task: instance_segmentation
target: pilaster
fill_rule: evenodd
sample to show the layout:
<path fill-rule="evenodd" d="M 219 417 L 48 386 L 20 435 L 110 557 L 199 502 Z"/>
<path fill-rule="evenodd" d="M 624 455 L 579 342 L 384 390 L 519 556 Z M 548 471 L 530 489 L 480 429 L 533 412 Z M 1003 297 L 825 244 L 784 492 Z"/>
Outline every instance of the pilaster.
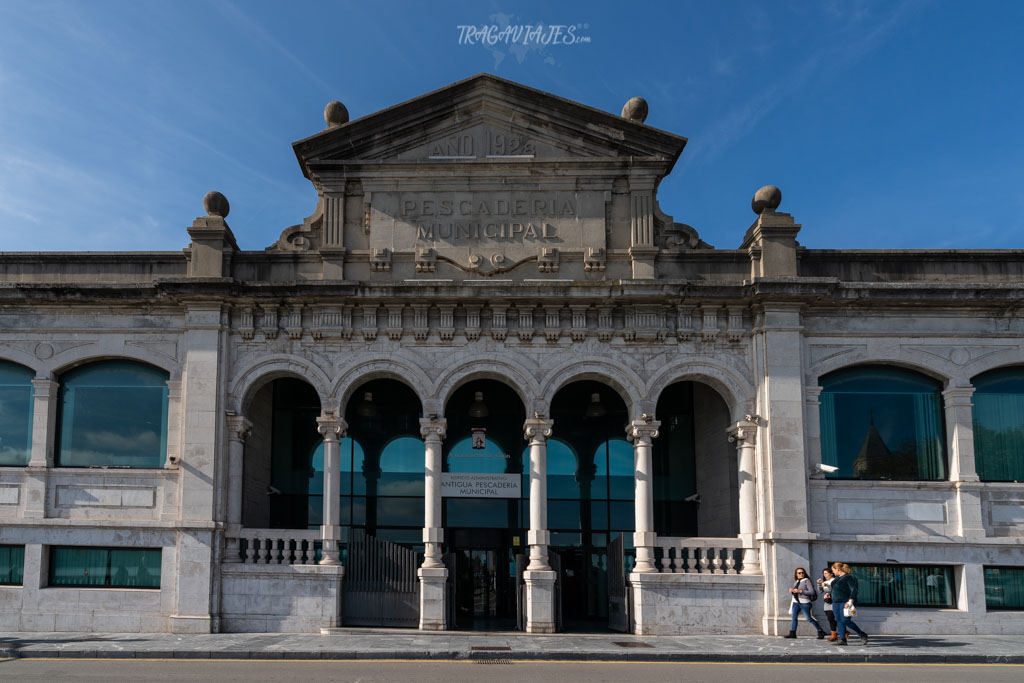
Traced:
<path fill-rule="evenodd" d="M 975 389 L 970 386 L 950 387 L 943 393 L 946 429 L 946 441 L 950 446 L 949 461 L 949 480 L 956 483 L 957 535 L 967 538 L 983 538 L 986 534 L 982 513 L 981 491 L 982 487 L 976 467 L 973 427 L 973 410 L 972 397 Z"/>

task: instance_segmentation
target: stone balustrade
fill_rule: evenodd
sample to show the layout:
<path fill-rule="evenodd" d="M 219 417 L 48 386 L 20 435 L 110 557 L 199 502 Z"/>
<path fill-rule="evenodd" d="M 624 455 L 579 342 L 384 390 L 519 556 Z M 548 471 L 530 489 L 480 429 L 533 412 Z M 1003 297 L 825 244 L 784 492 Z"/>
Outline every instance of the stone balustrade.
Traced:
<path fill-rule="evenodd" d="M 739 569 L 737 559 L 738 551 L 742 549 L 742 541 L 737 538 L 694 537 L 690 538 L 658 536 L 655 543 L 657 561 L 656 565 L 660 573 L 695 574 L 737 574 Z"/>
<path fill-rule="evenodd" d="M 228 537 L 228 555 L 225 561 L 252 564 L 311 565 L 317 564 L 320 539 L 320 530 L 282 529 L 251 529 L 242 529 L 238 537 Z M 232 554 L 237 548 L 237 559 Z"/>

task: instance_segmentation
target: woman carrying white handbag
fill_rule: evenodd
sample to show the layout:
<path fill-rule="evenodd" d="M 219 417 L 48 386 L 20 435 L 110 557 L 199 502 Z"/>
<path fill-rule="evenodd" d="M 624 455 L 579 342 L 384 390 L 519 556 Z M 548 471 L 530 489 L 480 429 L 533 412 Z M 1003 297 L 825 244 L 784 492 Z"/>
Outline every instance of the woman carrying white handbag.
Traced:
<path fill-rule="evenodd" d="M 834 614 L 837 624 L 838 637 L 835 644 L 842 646 L 847 646 L 847 629 L 859 634 L 862 646 L 868 643 L 868 635 L 855 624 L 851 618 L 855 613 L 855 602 L 857 598 L 858 584 L 857 580 L 852 574 L 848 564 L 837 562 L 832 564 L 832 571 L 836 577 L 833 581 L 831 587 L 831 595 L 833 602 Z"/>

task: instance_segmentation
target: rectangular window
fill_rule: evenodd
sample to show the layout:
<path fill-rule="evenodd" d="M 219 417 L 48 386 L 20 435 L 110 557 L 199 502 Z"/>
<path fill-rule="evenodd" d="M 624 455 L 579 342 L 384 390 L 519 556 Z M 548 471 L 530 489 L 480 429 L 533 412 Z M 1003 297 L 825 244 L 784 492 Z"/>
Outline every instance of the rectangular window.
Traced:
<path fill-rule="evenodd" d="M 161 549 L 74 547 L 52 547 L 50 551 L 50 586 L 90 587 L 160 588 Z"/>
<path fill-rule="evenodd" d="M 23 585 L 24 550 L 24 546 L 0 545 L 0 585 Z"/>
<path fill-rule="evenodd" d="M 991 567 L 985 566 L 984 575 L 986 598 L 986 607 L 990 610 L 1024 610 L 1024 568 L 1016 567 Z"/>
<path fill-rule="evenodd" d="M 951 608 L 955 606 L 953 586 L 953 568 L 949 566 L 886 564 L 882 565 L 851 565 L 852 574 L 858 581 L 858 604 L 867 606 Z"/>

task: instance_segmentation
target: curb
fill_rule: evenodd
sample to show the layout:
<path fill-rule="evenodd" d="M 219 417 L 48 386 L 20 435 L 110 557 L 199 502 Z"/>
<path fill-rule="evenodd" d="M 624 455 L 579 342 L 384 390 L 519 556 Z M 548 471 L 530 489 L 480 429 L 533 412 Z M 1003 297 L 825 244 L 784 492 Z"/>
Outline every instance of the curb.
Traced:
<path fill-rule="evenodd" d="M 230 659 L 253 660 L 421 660 L 444 661 L 521 661 L 569 661 L 657 663 L 661 662 L 780 663 L 826 664 L 847 663 L 870 664 L 991 664 L 1024 665 L 1024 655 L 904 654 L 776 654 L 685 652 L 582 652 L 578 651 L 546 652 L 531 651 L 515 652 L 466 652 L 384 651 L 380 652 L 317 650 L 267 651 L 237 650 L 176 650 L 170 651 L 33 649 L 25 650 L 0 648 L 0 659 L 15 659 L 60 658 L 65 659 L 134 659 L 157 658 L 181 660 L 217 660 Z"/>

